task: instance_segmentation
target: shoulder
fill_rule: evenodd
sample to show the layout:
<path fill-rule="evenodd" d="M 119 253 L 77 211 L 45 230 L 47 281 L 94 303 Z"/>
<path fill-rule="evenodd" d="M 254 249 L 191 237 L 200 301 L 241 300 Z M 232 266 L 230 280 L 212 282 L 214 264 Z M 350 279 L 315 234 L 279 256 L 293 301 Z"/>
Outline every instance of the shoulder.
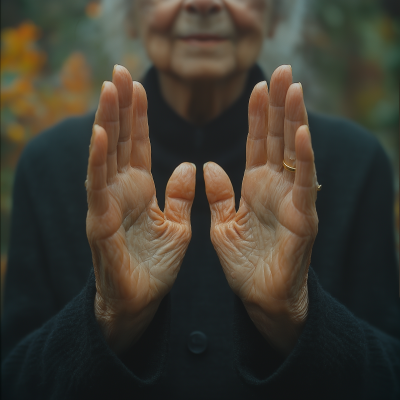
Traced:
<path fill-rule="evenodd" d="M 387 154 L 376 137 L 360 125 L 344 118 L 335 117 L 314 113 L 309 113 L 309 122 L 317 169 L 324 174 L 330 170 L 341 176 L 346 175 L 361 179 L 366 176 L 370 172 L 372 168 L 387 173 L 391 173 L 391 167 Z"/>
<path fill-rule="evenodd" d="M 317 150 L 324 151 L 329 151 L 332 155 L 336 157 L 352 155 L 354 157 L 366 159 L 366 158 L 373 157 L 376 152 L 382 150 L 380 143 L 370 132 L 360 125 L 354 122 L 344 118 L 329 116 L 316 113 L 309 113 L 309 119 L 310 129 L 312 136 L 313 145 Z M 337 149 L 336 153 L 332 152 Z"/>
<path fill-rule="evenodd" d="M 88 148 L 90 141 L 92 126 L 94 119 L 94 111 L 82 116 L 70 117 L 45 130 L 28 142 L 21 155 L 18 165 L 19 170 L 23 169 L 35 173 L 43 172 L 43 170 L 58 166 L 64 168 L 66 163 L 73 168 L 82 158 L 88 157 Z"/>
<path fill-rule="evenodd" d="M 91 129 L 94 119 L 94 113 L 91 112 L 82 116 L 71 117 L 63 120 L 51 127 L 45 130 L 29 142 L 26 146 L 21 157 L 39 160 L 45 157 L 49 157 L 54 151 L 58 156 L 66 154 L 67 150 L 74 150 L 80 147 L 79 145 L 88 143 L 89 145 L 91 134 Z"/>

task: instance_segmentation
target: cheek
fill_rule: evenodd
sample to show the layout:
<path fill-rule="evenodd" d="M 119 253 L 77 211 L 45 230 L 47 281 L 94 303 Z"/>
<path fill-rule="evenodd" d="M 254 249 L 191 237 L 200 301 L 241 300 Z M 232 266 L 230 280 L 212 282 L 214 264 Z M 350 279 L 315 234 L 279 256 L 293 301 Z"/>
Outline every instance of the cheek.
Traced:
<path fill-rule="evenodd" d="M 242 33 L 250 33 L 254 39 L 258 36 L 260 41 L 265 37 L 267 29 L 267 16 L 268 10 L 266 0 L 249 0 L 244 2 L 236 0 L 225 0 L 225 4 L 237 29 Z"/>
<path fill-rule="evenodd" d="M 142 0 L 143 5 L 138 12 L 140 16 L 140 36 L 145 46 L 149 57 L 157 68 L 162 69 L 167 68 L 170 62 L 172 44 L 171 35 L 170 35 L 174 22 L 179 11 L 182 0 Z"/>
<path fill-rule="evenodd" d="M 158 70 L 168 70 L 174 65 L 179 64 L 181 68 L 198 68 L 205 63 L 213 62 L 214 68 L 217 61 L 221 63 L 220 69 L 224 67 L 228 68 L 226 64 L 235 64 L 234 69 L 246 70 L 257 60 L 266 32 L 266 0 L 223 0 L 237 30 L 237 38 L 231 50 L 212 57 L 199 57 L 181 50 L 174 42 L 171 36 L 173 26 L 182 5 L 182 0 L 142 0 L 146 4 L 140 11 L 140 35 L 145 45 L 149 57 Z"/>
<path fill-rule="evenodd" d="M 163 70 L 168 69 L 171 61 L 172 44 L 168 38 L 164 36 L 155 33 L 151 34 L 151 33 L 144 39 L 145 47 L 149 57 L 153 63 L 158 69 Z"/>
<path fill-rule="evenodd" d="M 248 2 L 244 2 L 235 0 L 226 0 L 226 5 L 234 22 L 238 32 L 237 49 L 237 62 L 240 69 L 245 69 L 250 67 L 257 59 L 261 49 L 267 30 L 267 9 L 265 0 L 248 0 Z"/>
<path fill-rule="evenodd" d="M 246 69 L 253 65 L 256 61 L 261 51 L 262 44 L 264 39 L 262 35 L 256 35 L 249 34 L 240 38 L 240 39 L 237 43 L 237 48 L 236 52 L 237 58 L 237 64 L 241 70 Z"/>
<path fill-rule="evenodd" d="M 147 7 L 147 11 L 145 15 L 146 20 L 146 24 L 149 29 L 160 32 L 168 33 L 172 28 L 175 19 L 180 10 L 181 6 L 182 0 L 163 0 L 159 1 L 156 1 L 154 5 Z"/>

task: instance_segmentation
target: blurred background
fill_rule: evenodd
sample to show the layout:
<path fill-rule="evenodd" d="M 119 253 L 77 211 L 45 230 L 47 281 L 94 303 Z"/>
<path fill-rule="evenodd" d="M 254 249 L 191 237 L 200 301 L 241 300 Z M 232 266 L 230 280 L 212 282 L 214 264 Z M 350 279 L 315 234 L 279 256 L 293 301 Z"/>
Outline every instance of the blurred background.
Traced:
<path fill-rule="evenodd" d="M 27 142 L 47 128 L 68 117 L 86 113 L 96 108 L 103 80 L 111 80 L 112 66 L 117 62 L 128 68 L 134 79 L 140 79 L 149 64 L 140 43 L 127 38 L 122 27 L 126 12 L 126 0 L 91 1 L 87 0 L 1 0 L 1 270 L 2 278 L 6 267 L 9 236 L 12 188 L 15 168 L 22 150 Z M 386 150 L 393 166 L 397 198 L 395 205 L 397 244 L 399 213 L 399 82 L 400 60 L 400 1 L 386 0 L 280 0 L 283 4 L 274 38 L 265 42 L 260 62 L 268 77 L 280 64 L 292 64 L 295 81 L 302 81 L 307 109 L 349 118 L 364 126 L 377 137 Z"/>

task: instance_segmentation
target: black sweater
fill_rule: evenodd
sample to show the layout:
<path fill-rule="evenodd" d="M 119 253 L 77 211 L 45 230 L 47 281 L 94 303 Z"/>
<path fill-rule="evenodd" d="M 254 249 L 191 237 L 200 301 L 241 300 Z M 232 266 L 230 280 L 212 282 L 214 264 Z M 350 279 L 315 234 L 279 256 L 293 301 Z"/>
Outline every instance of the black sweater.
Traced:
<path fill-rule="evenodd" d="M 156 71 L 151 68 L 144 81 L 149 107 L 148 111 L 153 164 L 152 168 L 159 204 L 163 208 L 166 183 L 174 168 L 185 160 L 197 164 L 196 195 L 192 211 L 192 239 L 177 279 L 169 295 L 164 298 L 152 322 L 140 341 L 119 359 L 106 344 L 94 315 L 95 284 L 90 250 L 85 229 L 87 207 L 85 186 L 89 144 L 95 112 L 82 117 L 68 119 L 41 134 L 26 146 L 17 168 L 13 197 L 12 223 L 2 325 L 2 392 L 5 399 L 145 398 L 198 399 L 248 399 L 305 398 L 398 399 L 400 395 L 400 325 L 399 282 L 394 242 L 392 173 L 386 155 L 376 140 L 357 125 L 344 120 L 308 113 L 319 183 L 324 187 L 318 195 L 317 208 L 320 223 L 309 272 L 309 315 L 303 331 L 293 351 L 284 361 L 272 350 L 253 325 L 240 301 L 230 290 L 209 237 L 210 214 L 205 192 L 201 166 L 208 161 L 215 161 L 225 169 L 232 181 L 238 205 L 245 162 L 245 147 L 248 128 L 247 113 L 248 99 L 255 84 L 264 79 L 260 68 L 253 67 L 244 93 L 227 111 L 202 128 L 195 127 L 175 114 L 164 101 L 160 93 Z M 200 330 L 207 336 L 208 344 L 204 353 L 194 354 L 188 347 L 189 334 Z"/>

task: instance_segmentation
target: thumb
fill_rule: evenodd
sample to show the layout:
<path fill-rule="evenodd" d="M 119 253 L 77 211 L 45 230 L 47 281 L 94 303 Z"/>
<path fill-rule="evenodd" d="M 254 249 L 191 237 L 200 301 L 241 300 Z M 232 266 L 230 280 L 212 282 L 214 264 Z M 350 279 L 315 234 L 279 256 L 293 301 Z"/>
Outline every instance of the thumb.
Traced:
<path fill-rule="evenodd" d="M 195 184 L 196 168 L 194 164 L 188 163 L 187 162 L 181 164 L 175 169 L 168 182 L 166 189 L 164 215 L 168 220 L 182 224 L 190 223 L 190 213 L 195 193 Z"/>
<path fill-rule="evenodd" d="M 207 198 L 210 206 L 212 222 L 212 225 L 216 225 L 227 222 L 233 219 L 236 214 L 235 206 L 234 191 L 230 179 L 224 170 L 218 165 L 212 162 L 207 162 L 203 167 L 204 176 Z"/>

